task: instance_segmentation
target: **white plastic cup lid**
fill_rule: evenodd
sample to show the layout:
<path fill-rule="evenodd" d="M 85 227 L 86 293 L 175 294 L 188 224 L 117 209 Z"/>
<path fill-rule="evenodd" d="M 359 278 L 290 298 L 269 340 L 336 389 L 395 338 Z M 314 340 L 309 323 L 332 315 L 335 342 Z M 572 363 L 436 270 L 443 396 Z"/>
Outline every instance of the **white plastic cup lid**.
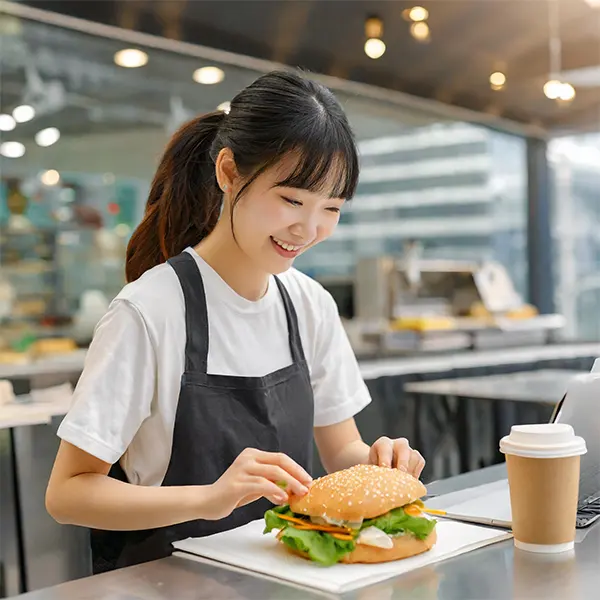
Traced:
<path fill-rule="evenodd" d="M 517 425 L 511 427 L 511 433 L 500 440 L 500 451 L 505 454 L 531 458 L 562 458 L 581 455 L 587 452 L 586 444 L 584 439 L 575 435 L 573 427 L 567 424 L 554 423 L 550 424 Z"/>

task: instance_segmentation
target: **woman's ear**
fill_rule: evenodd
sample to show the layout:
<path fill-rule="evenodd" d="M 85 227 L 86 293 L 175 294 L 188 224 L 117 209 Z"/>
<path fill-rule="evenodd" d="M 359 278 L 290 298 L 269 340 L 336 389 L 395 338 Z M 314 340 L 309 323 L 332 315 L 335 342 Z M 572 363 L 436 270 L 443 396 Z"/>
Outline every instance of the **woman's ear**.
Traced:
<path fill-rule="evenodd" d="M 223 148 L 218 155 L 215 164 L 216 176 L 219 187 L 223 192 L 235 193 L 235 187 L 239 179 L 239 176 L 232 151 L 228 148 Z"/>

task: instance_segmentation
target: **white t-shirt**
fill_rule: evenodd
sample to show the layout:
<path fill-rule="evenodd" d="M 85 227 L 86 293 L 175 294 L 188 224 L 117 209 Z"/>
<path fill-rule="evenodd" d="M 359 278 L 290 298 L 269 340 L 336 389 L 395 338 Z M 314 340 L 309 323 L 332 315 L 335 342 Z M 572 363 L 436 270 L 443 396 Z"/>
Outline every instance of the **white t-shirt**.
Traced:
<path fill-rule="evenodd" d="M 165 263 L 148 271 L 138 280 L 124 287 L 96 328 L 74 396 L 73 404 L 57 432 L 61 438 L 108 463 L 120 462 L 130 482 L 143 485 L 161 485 L 170 459 L 176 410 L 184 366 L 186 335 L 184 297 L 175 271 Z M 287 322 L 281 295 L 272 277 L 264 297 L 255 302 L 239 296 L 193 249 L 187 248 L 198 264 L 204 283 L 209 323 L 208 374 L 260 377 L 291 364 Z M 338 423 L 355 415 L 371 401 L 332 297 L 320 284 L 295 269 L 291 269 L 279 276 L 292 300 L 298 319 L 300 334 L 314 392 L 315 408 L 314 425 L 318 427 Z"/>

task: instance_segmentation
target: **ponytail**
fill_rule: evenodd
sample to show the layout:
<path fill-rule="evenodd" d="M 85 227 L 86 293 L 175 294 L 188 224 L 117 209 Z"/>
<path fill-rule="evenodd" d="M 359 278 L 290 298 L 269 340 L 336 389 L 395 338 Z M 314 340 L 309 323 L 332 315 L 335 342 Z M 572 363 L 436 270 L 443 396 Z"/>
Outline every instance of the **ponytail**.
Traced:
<path fill-rule="evenodd" d="M 143 219 L 132 235 L 127 248 L 126 263 L 126 277 L 128 282 L 136 280 L 146 271 L 183 251 L 186 247 L 195 245 L 212 231 L 216 224 L 220 214 L 222 195 L 216 180 L 214 161 L 216 157 L 213 145 L 225 113 L 217 112 L 196 118 L 183 125 L 173 136 L 163 155 L 150 189 Z"/>

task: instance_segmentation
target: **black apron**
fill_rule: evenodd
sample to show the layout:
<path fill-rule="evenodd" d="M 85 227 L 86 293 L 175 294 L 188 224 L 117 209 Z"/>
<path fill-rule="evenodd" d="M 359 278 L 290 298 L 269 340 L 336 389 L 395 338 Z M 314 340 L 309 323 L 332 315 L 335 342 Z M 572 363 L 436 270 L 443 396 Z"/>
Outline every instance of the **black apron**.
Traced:
<path fill-rule="evenodd" d="M 275 278 L 286 312 L 292 364 L 263 377 L 245 377 L 207 374 L 209 327 L 203 281 L 194 257 L 185 252 L 168 261 L 178 276 L 185 300 L 186 326 L 185 372 L 182 377 L 174 427 L 171 457 L 162 486 L 205 485 L 212 484 L 222 475 L 245 448 L 250 447 L 265 451 L 285 453 L 310 473 L 312 464 L 314 401 L 308 368 L 305 360 L 298 328 L 297 316 L 287 291 L 279 279 Z M 200 537 L 235 528 L 262 517 L 272 504 L 264 498 L 233 511 L 231 515 L 219 521 L 198 520 L 151 530 L 124 532 L 91 530 L 91 542 L 94 574 L 165 557 L 173 552 L 172 542 L 190 537 Z M 109 476 L 128 481 L 121 465 L 117 462 L 111 469 Z"/>

